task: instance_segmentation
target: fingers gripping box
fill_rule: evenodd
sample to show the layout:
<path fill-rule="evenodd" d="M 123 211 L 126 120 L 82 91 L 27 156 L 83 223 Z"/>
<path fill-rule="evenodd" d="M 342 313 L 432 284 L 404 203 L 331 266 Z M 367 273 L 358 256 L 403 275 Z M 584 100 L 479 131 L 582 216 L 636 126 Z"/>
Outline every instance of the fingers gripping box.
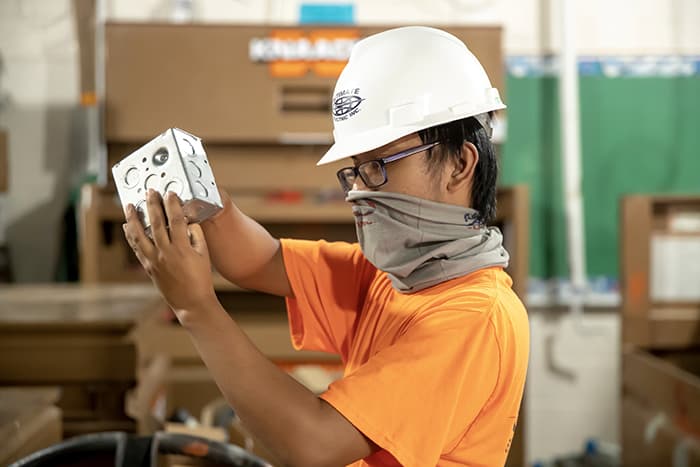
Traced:
<path fill-rule="evenodd" d="M 150 233 L 150 225 L 145 200 L 148 189 L 153 189 L 163 195 L 169 191 L 176 193 L 184 203 L 184 210 L 188 223 L 198 223 L 212 216 L 222 208 L 222 203 L 201 139 L 177 128 L 171 128 L 138 149 L 113 166 L 112 172 L 121 202 L 124 209 L 130 203 L 134 205 L 146 232 Z"/>

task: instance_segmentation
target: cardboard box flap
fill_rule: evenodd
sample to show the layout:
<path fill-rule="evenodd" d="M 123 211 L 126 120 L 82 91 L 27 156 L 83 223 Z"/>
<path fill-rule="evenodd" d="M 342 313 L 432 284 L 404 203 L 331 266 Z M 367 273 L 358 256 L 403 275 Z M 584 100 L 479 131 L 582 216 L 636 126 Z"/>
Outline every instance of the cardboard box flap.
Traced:
<path fill-rule="evenodd" d="M 656 410 L 665 414 L 675 423 L 692 432 L 700 433 L 700 353 L 695 351 L 659 352 L 651 353 L 636 349 L 630 349 L 623 353 L 623 395 L 634 399 L 646 407 L 652 407 Z"/>

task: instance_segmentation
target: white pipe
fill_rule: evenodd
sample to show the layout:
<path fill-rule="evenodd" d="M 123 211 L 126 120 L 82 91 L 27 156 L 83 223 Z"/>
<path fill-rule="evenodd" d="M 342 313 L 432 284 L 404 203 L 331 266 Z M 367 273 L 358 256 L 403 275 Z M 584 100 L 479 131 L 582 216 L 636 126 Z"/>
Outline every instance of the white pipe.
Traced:
<path fill-rule="evenodd" d="M 95 91 L 98 105 L 91 107 L 89 122 L 88 136 L 90 148 L 90 159 L 95 166 L 98 184 L 107 185 L 110 171 L 108 167 L 107 154 L 104 131 L 105 97 L 105 25 L 107 18 L 107 9 L 106 0 L 95 0 L 95 48 L 94 52 L 95 62 Z"/>
<path fill-rule="evenodd" d="M 578 72 L 576 48 L 576 21 L 575 0 L 561 0 L 561 29 L 562 33 L 559 92 L 560 98 L 560 112 L 562 135 L 562 160 L 564 201 L 566 220 L 569 269 L 572 291 L 570 310 L 575 323 L 581 323 L 586 282 L 585 245 L 583 207 L 583 201 L 581 189 L 581 149 Z"/>

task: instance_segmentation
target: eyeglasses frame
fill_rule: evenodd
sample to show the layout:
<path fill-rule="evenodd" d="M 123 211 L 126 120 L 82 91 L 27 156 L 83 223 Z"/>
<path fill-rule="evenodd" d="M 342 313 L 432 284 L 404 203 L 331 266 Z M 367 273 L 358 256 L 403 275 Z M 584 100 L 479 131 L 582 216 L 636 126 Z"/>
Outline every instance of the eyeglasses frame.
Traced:
<path fill-rule="evenodd" d="M 407 149 L 386 157 L 373 159 L 365 161 L 356 166 L 350 166 L 339 169 L 336 173 L 336 175 L 342 187 L 345 192 L 350 191 L 345 189 L 342 173 L 352 169 L 355 178 L 360 178 L 367 188 L 374 189 L 381 187 L 388 182 L 388 178 L 385 166 L 389 163 L 394 162 L 409 156 L 422 152 L 427 151 L 440 144 L 437 140 L 436 142 L 430 143 Z M 379 162 L 383 178 L 383 182 L 379 184 L 369 184 L 360 171 L 360 169 L 364 164 Z"/>

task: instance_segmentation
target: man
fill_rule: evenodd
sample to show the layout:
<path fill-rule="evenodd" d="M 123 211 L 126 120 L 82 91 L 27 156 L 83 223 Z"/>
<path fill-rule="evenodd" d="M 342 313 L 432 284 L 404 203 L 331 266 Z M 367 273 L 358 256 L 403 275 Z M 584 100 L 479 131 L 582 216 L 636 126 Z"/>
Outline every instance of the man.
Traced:
<path fill-rule="evenodd" d="M 132 206 L 128 206 L 125 234 L 139 259 L 189 334 L 227 400 L 250 429 L 285 465 L 310 466 L 368 465 L 373 466 L 503 466 L 516 423 L 526 372 L 529 342 L 527 315 L 504 270 L 508 260 L 499 230 L 485 226 L 495 213 L 496 161 L 490 138 L 490 114 L 504 107 L 479 62 L 460 40 L 442 31 L 418 26 L 389 30 L 357 42 L 332 96 L 335 142 L 319 164 L 350 158 L 354 163 L 337 174 L 355 216 L 359 244 L 277 240 L 239 210 L 224 192 L 225 210 L 201 225 L 187 225 L 178 197 L 149 192 L 147 202 L 154 241 L 145 236 Z M 268 361 L 254 346 L 216 300 L 210 276 L 210 257 L 219 273 L 243 287 L 286 297 L 292 339 L 295 347 L 338 353 L 345 365 L 345 375 L 318 398 Z"/>

